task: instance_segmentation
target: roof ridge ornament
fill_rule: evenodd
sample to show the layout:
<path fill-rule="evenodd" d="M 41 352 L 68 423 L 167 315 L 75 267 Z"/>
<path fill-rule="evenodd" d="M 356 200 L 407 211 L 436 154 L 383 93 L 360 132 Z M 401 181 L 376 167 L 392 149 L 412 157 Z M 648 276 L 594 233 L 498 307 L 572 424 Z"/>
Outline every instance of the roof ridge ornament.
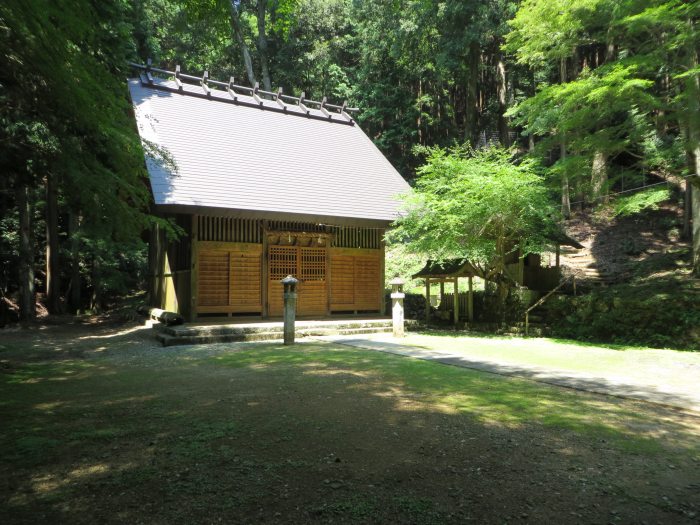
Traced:
<path fill-rule="evenodd" d="M 206 69 L 203 74 L 203 76 L 200 82 L 201 85 L 206 95 L 209 97 L 211 96 L 211 90 L 208 85 L 209 77 L 209 73 Z"/>
<path fill-rule="evenodd" d="M 332 119 L 332 115 L 325 109 L 325 106 L 327 102 L 327 98 L 325 95 L 320 103 L 319 110 L 330 119 Z"/>
<path fill-rule="evenodd" d="M 263 99 L 258 95 L 259 91 L 260 93 L 259 82 L 255 82 L 254 88 L 253 89 L 251 95 L 262 108 L 264 104 Z"/>
<path fill-rule="evenodd" d="M 342 105 L 329 104 L 326 95 L 321 101 L 307 100 L 304 92 L 298 97 L 283 94 L 282 87 L 278 88 L 276 92 L 261 90 L 258 81 L 253 87 L 249 87 L 235 84 L 233 75 L 227 83 L 211 79 L 208 70 L 204 71 L 201 77 L 186 74 L 181 72 L 181 65 L 176 65 L 175 71 L 171 71 L 153 67 L 152 59 L 148 58 L 146 64 L 128 63 L 131 67 L 142 71 L 141 82 L 151 88 L 163 90 L 190 96 L 204 98 L 267 110 L 283 112 L 290 115 L 305 116 L 309 118 L 344 124 L 355 125 L 355 120 L 350 113 L 358 112 L 360 108 L 349 108 L 345 100 Z M 184 88 L 184 83 L 201 85 L 203 93 Z M 153 74 L 170 77 L 170 84 L 155 81 Z M 218 93 L 228 92 L 230 99 L 222 98 Z"/>
<path fill-rule="evenodd" d="M 238 100 L 238 96 L 234 89 L 234 76 L 230 76 L 229 82 L 227 88 L 227 90 L 234 102 Z"/>
<path fill-rule="evenodd" d="M 152 85 L 154 84 L 154 80 L 152 74 L 151 75 L 152 63 L 152 59 L 148 57 L 145 72 L 146 72 L 146 76 L 148 80 L 148 83 Z"/>
<path fill-rule="evenodd" d="M 183 90 L 183 84 L 181 80 L 180 81 L 181 67 L 180 65 L 176 65 L 175 74 L 175 81 L 178 87 L 178 90 L 182 92 Z"/>
<path fill-rule="evenodd" d="M 283 92 L 283 88 L 279 87 L 274 99 L 275 103 L 276 102 L 286 111 L 287 108 L 285 103 L 281 100 L 281 97 Z"/>
<path fill-rule="evenodd" d="M 298 100 L 298 105 L 301 110 L 304 111 L 307 116 L 310 114 L 310 110 L 308 108 L 304 103 L 305 97 L 305 92 L 302 92 Z"/>

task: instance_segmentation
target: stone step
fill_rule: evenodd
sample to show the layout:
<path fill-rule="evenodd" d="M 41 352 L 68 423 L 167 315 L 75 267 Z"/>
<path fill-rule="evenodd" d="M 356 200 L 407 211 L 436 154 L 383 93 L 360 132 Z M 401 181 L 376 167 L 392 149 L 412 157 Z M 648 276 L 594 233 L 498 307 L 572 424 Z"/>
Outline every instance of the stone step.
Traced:
<path fill-rule="evenodd" d="M 160 325 L 158 329 L 165 334 L 181 337 L 188 336 L 221 335 L 225 335 L 234 333 L 239 334 L 250 334 L 274 332 L 282 332 L 282 322 L 273 322 L 267 323 L 263 322 L 261 323 L 201 326 L 195 325 L 168 326 Z M 355 320 L 339 321 L 331 323 L 301 321 L 297 321 L 296 327 L 297 331 L 318 328 L 351 329 L 372 327 L 373 328 L 387 328 L 392 326 L 392 321 L 389 319 L 378 319 L 374 320 Z"/>
<path fill-rule="evenodd" d="M 279 326 L 267 326 L 260 330 L 250 330 L 251 327 L 243 327 L 236 329 L 229 327 L 227 331 L 221 327 L 217 330 L 212 331 L 199 329 L 183 330 L 182 328 L 178 331 L 162 329 L 157 330 L 156 339 L 164 346 L 187 345 L 234 342 L 271 341 L 283 341 L 283 327 Z M 375 323 L 365 324 L 353 322 L 340 325 L 298 327 L 296 331 L 296 338 L 315 337 L 337 335 L 355 335 L 385 333 L 392 333 L 391 321 L 381 323 Z M 405 324 L 408 330 L 414 323 L 409 321 Z"/>

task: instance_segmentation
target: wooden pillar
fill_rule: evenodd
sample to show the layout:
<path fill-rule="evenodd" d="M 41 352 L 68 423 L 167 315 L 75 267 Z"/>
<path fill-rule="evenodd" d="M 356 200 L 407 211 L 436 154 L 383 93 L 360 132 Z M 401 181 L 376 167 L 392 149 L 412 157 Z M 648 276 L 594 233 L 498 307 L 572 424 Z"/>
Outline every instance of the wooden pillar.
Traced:
<path fill-rule="evenodd" d="M 325 241 L 325 272 L 326 294 L 326 316 L 331 317 L 331 296 L 332 292 L 331 281 L 332 278 L 331 273 L 331 260 L 330 241 L 330 237 L 327 237 Z"/>
<path fill-rule="evenodd" d="M 467 304 L 468 312 L 468 319 L 469 323 L 472 323 L 474 318 L 473 297 L 473 277 L 469 275 L 468 282 L 468 300 Z"/>
<path fill-rule="evenodd" d="M 379 230 L 379 235 L 381 236 L 380 245 L 380 288 L 379 292 L 380 296 L 380 313 L 382 316 L 386 315 L 386 308 L 385 289 L 386 285 L 385 266 L 385 242 L 384 238 L 385 230 Z"/>
<path fill-rule="evenodd" d="M 561 245 L 557 244 L 556 249 L 556 253 L 555 266 L 558 268 L 560 265 L 560 246 Z"/>
<path fill-rule="evenodd" d="M 444 287 L 445 284 L 444 280 L 440 280 L 440 303 L 441 307 L 444 300 L 445 286 Z"/>
<path fill-rule="evenodd" d="M 199 240 L 198 219 L 198 215 L 194 214 L 192 217 L 190 250 L 191 252 L 190 277 L 190 298 L 189 319 L 190 323 L 196 321 L 197 317 L 198 291 L 198 278 L 199 274 L 198 253 Z"/>
<path fill-rule="evenodd" d="M 454 326 L 457 327 L 459 322 L 459 298 L 458 281 L 458 277 L 454 277 Z"/>
<path fill-rule="evenodd" d="M 269 282 L 268 267 L 269 263 L 268 256 L 268 234 L 267 221 L 263 220 L 261 225 L 262 231 L 261 277 L 262 281 L 261 286 L 261 291 L 262 317 L 267 318 L 269 314 L 268 311 L 268 280 Z"/>
<path fill-rule="evenodd" d="M 520 285 L 523 286 L 525 285 L 524 278 L 524 270 L 525 256 L 523 255 L 521 250 L 519 248 L 518 253 L 518 280 Z"/>
<path fill-rule="evenodd" d="M 430 301 L 430 279 L 426 277 L 425 281 L 426 287 L 426 305 L 425 310 L 426 322 L 429 323 L 430 321 L 430 312 L 431 308 Z"/>

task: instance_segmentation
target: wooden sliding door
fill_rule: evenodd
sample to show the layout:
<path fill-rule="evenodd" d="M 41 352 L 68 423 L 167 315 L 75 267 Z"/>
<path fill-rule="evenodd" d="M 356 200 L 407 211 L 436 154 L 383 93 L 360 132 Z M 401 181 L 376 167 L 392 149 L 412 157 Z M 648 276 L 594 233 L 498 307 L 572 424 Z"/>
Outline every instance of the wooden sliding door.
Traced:
<path fill-rule="evenodd" d="M 262 283 L 262 246 L 257 244 L 200 241 L 198 245 L 197 313 L 219 313 L 223 314 L 244 313 L 262 313 L 261 287 Z"/>

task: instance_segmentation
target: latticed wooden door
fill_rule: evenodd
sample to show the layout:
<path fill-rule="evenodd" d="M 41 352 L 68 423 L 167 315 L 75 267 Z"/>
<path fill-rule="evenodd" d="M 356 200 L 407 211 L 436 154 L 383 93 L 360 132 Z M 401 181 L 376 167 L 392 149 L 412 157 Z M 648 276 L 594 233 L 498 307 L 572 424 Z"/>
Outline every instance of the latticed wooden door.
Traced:
<path fill-rule="evenodd" d="M 273 316 L 279 316 L 283 315 L 283 285 L 279 282 L 288 275 L 292 275 L 298 278 L 298 251 L 297 247 L 278 246 L 270 246 L 268 250 L 268 315 Z"/>
<path fill-rule="evenodd" d="M 270 246 L 268 254 L 269 279 L 268 286 L 268 304 L 270 316 L 281 316 L 283 312 L 283 287 L 279 281 L 288 275 L 295 276 L 299 280 L 297 300 L 297 315 L 301 316 L 320 315 L 325 315 L 327 311 L 326 248 L 315 248 L 280 246 Z"/>
<path fill-rule="evenodd" d="M 327 312 L 327 305 L 328 301 L 326 275 L 326 254 L 327 252 L 325 248 L 313 248 L 299 247 L 300 255 L 299 259 L 300 265 L 299 273 L 300 277 L 300 287 L 298 297 L 298 311 L 299 315 L 325 315 Z"/>

